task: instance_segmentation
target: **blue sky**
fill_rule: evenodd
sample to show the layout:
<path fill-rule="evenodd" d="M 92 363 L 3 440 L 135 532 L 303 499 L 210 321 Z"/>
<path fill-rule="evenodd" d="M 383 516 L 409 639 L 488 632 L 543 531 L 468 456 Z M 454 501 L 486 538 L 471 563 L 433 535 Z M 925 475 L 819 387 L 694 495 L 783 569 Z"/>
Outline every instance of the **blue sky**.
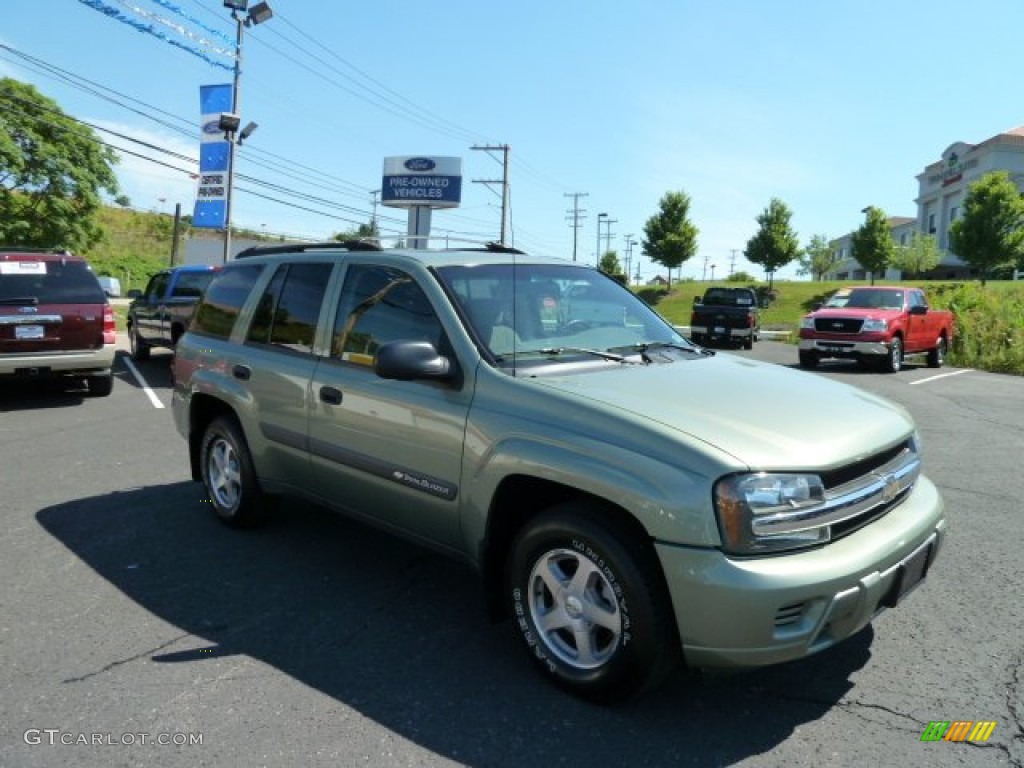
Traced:
<path fill-rule="evenodd" d="M 314 214 L 238 191 L 234 205 L 235 225 L 319 239 L 370 218 L 372 190 L 379 189 L 386 156 L 433 155 L 463 157 L 462 207 L 433 213 L 434 234 L 448 230 L 481 240 L 498 238 L 501 205 L 497 191 L 473 180 L 501 178 L 501 164 L 472 144 L 510 144 L 511 236 L 525 250 L 570 258 L 574 247 L 567 193 L 585 192 L 577 256 L 592 263 L 597 249 L 598 213 L 609 214 L 612 247 L 624 258 L 626 234 L 637 240 L 666 190 L 683 190 L 692 197 L 691 218 L 699 229 L 699 253 L 681 273 L 701 279 L 706 261 L 720 278 L 734 266 L 763 276 L 741 256 L 772 196 L 789 205 L 802 244 L 815 234 L 837 237 L 859 226 L 869 203 L 893 215 L 915 215 L 916 176 L 956 140 L 974 144 L 1024 123 L 1024 102 L 1014 64 L 1024 23 L 1024 4 L 1016 0 L 980 0 L 958 11 L 929 0 L 835 2 L 652 0 L 621 2 L 348 2 L 269 0 L 276 17 L 245 32 L 240 114 L 260 126 L 240 152 L 237 171 L 326 201 L 329 205 L 263 187 L 264 192 L 322 212 Z M 151 106 L 125 109 L 0 48 L 0 75 L 31 82 L 73 116 L 196 158 L 198 154 L 198 86 L 231 81 L 231 72 L 96 11 L 79 0 L 23 0 L 6 7 L 0 44 Z M 192 46 L 234 38 L 235 26 L 221 0 L 93 0 L 165 30 L 168 38 Z M 138 209 L 192 212 L 196 184 L 187 175 L 125 156 L 118 173 L 124 191 Z M 405 231 L 405 211 L 381 208 L 385 235 Z M 139 111 L 193 131 L 191 137 L 150 120 Z M 660 271 L 641 257 L 644 280 Z M 181 168 L 189 163 L 141 150 Z M 162 21 L 181 25 L 192 37 L 175 32 Z M 112 143 L 138 150 L 132 144 L 106 136 Z M 778 276 L 795 277 L 792 265 Z"/>

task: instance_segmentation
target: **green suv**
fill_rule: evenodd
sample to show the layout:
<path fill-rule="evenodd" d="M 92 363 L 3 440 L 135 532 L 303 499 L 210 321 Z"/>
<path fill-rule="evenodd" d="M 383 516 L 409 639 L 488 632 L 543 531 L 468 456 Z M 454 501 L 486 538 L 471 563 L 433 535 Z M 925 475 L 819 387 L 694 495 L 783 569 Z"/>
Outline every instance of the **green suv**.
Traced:
<path fill-rule="evenodd" d="M 267 495 L 299 495 L 466 560 L 476 568 L 495 616 L 508 615 L 533 661 L 548 678 L 576 694 L 598 701 L 620 701 L 655 685 L 683 659 L 693 666 L 763 666 L 824 650 L 861 629 L 883 608 L 894 606 L 923 580 L 948 528 L 937 488 L 920 473 L 919 442 L 910 416 L 895 404 L 815 375 L 695 347 L 624 286 L 591 267 L 493 246 L 476 250 L 385 250 L 335 243 L 251 249 L 226 266 L 211 283 L 175 356 L 173 411 L 178 430 L 187 439 L 193 477 L 204 482 L 213 508 L 224 522 L 241 527 L 259 521 Z"/>

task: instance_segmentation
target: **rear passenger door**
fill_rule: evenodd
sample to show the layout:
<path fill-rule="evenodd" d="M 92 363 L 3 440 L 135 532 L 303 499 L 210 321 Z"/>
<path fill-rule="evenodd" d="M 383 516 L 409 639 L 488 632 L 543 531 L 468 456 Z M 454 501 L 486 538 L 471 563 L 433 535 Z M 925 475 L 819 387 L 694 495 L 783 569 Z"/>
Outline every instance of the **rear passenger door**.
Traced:
<path fill-rule="evenodd" d="M 278 265 L 263 289 L 246 332 L 244 363 L 233 364 L 232 375 L 244 381 L 249 393 L 249 429 L 257 428 L 258 436 L 250 436 L 250 446 L 260 453 L 254 457 L 262 477 L 303 489 L 307 488 L 311 478 L 307 448 L 307 427 L 310 404 L 309 384 L 317 364 L 314 354 L 314 339 L 333 265 L 325 261 L 314 262 L 288 261 Z"/>
<path fill-rule="evenodd" d="M 427 340 L 450 356 L 445 331 L 425 292 L 412 276 L 396 268 L 369 264 L 353 264 L 347 269 L 335 314 L 329 355 L 321 359 L 312 381 L 309 442 L 314 478 L 319 493 L 348 511 L 444 546 L 459 548 L 458 502 L 464 433 L 472 392 L 448 382 L 382 380 L 371 368 L 375 352 L 383 343 L 404 339 Z"/>

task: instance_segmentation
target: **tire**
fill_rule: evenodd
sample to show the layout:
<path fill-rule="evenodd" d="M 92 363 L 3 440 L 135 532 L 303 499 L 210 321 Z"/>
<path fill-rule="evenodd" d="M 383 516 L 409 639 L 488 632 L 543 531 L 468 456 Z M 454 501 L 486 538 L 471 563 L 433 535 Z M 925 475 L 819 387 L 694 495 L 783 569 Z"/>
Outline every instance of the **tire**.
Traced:
<path fill-rule="evenodd" d="M 216 417 L 207 427 L 201 441 L 200 465 L 201 477 L 208 494 L 208 500 L 219 519 L 231 527 L 250 527 L 261 521 L 264 505 L 263 495 L 256 477 L 246 440 L 236 419 L 231 416 Z"/>
<path fill-rule="evenodd" d="M 809 369 L 813 369 L 817 367 L 819 362 L 818 356 L 812 352 L 799 351 L 798 355 L 799 357 L 799 364 L 801 368 Z"/>
<path fill-rule="evenodd" d="M 936 343 L 936 346 L 927 352 L 927 366 L 933 368 L 939 368 L 944 366 L 948 350 L 948 343 L 945 336 L 940 336 Z"/>
<path fill-rule="evenodd" d="M 88 376 L 86 380 L 89 395 L 92 397 L 104 397 L 108 396 L 112 393 L 113 383 L 113 375 Z"/>
<path fill-rule="evenodd" d="M 902 369 L 903 357 L 903 350 L 902 339 L 898 336 L 894 336 L 891 342 L 888 354 L 881 358 L 881 370 L 886 373 L 897 373 Z"/>
<path fill-rule="evenodd" d="M 690 336 L 690 340 L 695 343 L 699 345 L 704 345 L 704 335 L 697 333 L 692 333 Z"/>
<path fill-rule="evenodd" d="M 742 346 L 744 350 L 753 350 L 754 340 L 755 340 L 753 335 L 752 335 L 743 339 Z"/>
<path fill-rule="evenodd" d="M 513 618 L 532 660 L 546 677 L 560 687 L 580 697 L 600 703 L 625 701 L 657 685 L 678 665 L 681 648 L 667 592 L 654 550 L 630 531 L 614 523 L 592 504 L 569 502 L 551 508 L 529 521 L 513 542 L 508 561 L 506 590 L 510 598 Z"/>
<path fill-rule="evenodd" d="M 138 337 L 137 330 L 133 324 L 129 330 L 130 352 L 130 356 L 133 361 L 144 361 L 150 358 L 151 348 Z"/>

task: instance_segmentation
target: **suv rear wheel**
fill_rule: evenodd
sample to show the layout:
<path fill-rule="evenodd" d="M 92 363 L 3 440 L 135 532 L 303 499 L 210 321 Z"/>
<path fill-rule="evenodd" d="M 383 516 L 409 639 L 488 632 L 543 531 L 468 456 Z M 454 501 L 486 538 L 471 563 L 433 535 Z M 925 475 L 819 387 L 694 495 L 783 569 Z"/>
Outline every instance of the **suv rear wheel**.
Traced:
<path fill-rule="evenodd" d="M 215 512 L 222 521 L 234 527 L 248 527 L 258 523 L 263 504 L 262 493 L 257 480 L 247 444 L 238 422 L 232 416 L 220 416 L 210 422 L 204 433 L 201 445 L 200 464 L 202 479 Z"/>
<path fill-rule="evenodd" d="M 607 703 L 628 699 L 659 683 L 677 664 L 681 653 L 670 604 L 654 551 L 591 504 L 570 502 L 555 506 L 529 522 L 514 540 L 508 563 L 507 584 L 514 619 L 534 663 L 559 686 L 581 697 Z"/>

